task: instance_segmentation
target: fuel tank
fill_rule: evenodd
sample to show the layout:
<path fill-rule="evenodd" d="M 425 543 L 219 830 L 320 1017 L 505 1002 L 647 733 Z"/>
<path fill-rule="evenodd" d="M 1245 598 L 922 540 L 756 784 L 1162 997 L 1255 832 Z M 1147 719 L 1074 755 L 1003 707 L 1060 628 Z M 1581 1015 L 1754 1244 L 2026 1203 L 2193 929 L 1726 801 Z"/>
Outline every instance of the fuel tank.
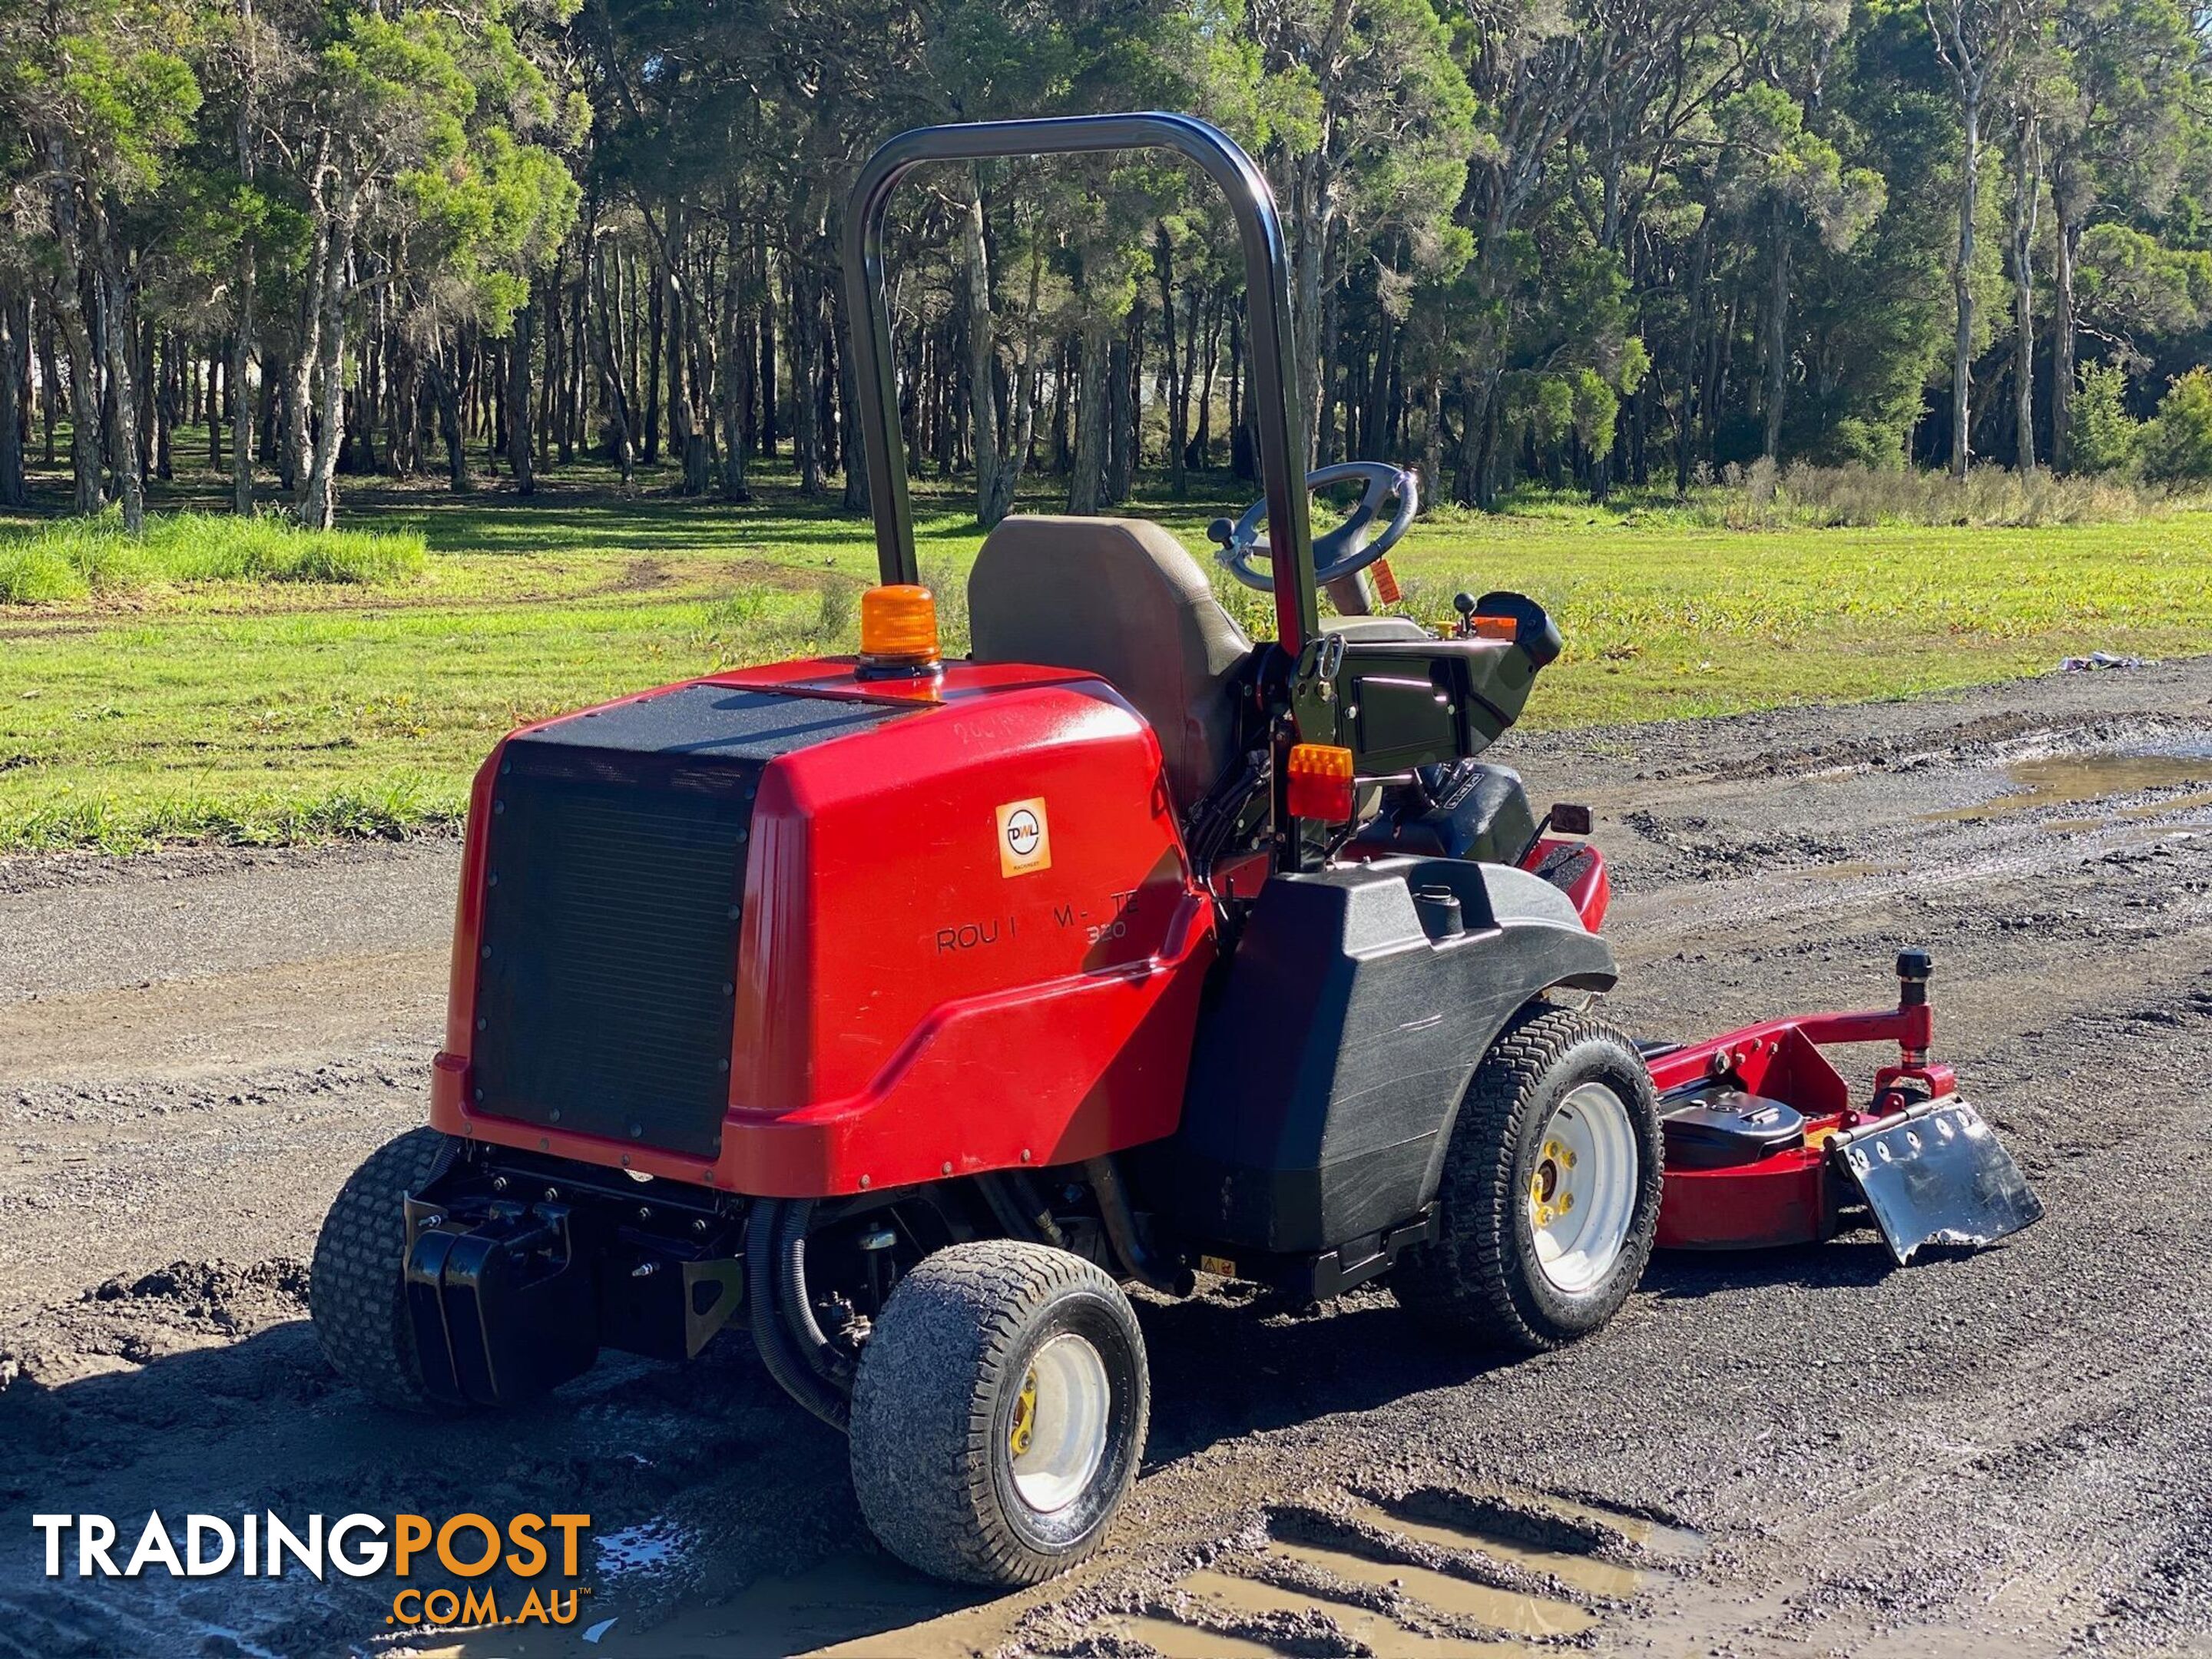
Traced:
<path fill-rule="evenodd" d="M 476 778 L 464 864 L 444 1043 L 434 1071 L 432 1121 L 446 1132 L 750 1194 L 824 1197 L 988 1170 L 1060 1164 L 1160 1139 L 1176 1128 L 1202 978 L 1213 954 L 1212 908 L 1192 879 L 1152 730 L 1104 682 L 1060 670 L 952 663 L 934 680 L 864 680 L 847 659 L 735 672 L 665 688 L 517 731 L 501 742 Z"/>

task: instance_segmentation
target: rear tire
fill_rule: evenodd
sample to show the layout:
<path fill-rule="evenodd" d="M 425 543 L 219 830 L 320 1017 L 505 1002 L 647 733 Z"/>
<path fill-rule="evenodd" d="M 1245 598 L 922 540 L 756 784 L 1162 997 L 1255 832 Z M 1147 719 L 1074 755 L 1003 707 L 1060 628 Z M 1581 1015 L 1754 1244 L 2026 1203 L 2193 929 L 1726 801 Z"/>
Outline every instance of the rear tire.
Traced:
<path fill-rule="evenodd" d="M 422 1189 L 449 1164 L 460 1143 L 427 1126 L 404 1133 L 370 1155 L 343 1187 L 321 1228 L 312 1263 L 308 1303 L 319 1344 L 332 1368 L 384 1406 L 412 1413 L 441 1414 L 455 1409 L 434 1400 L 425 1389 L 404 1296 L 405 1196 Z"/>
<path fill-rule="evenodd" d="M 871 1529 L 890 1552 L 925 1573 L 955 1581 L 1005 1588 L 1041 1583 L 1095 1552 L 1134 1482 L 1149 1425 L 1149 1386 L 1143 1340 L 1127 1299 L 1111 1277 L 1082 1257 L 1043 1244 L 1000 1239 L 952 1245 L 927 1257 L 898 1283 L 863 1351 L 851 1406 L 850 1462 L 855 1492 Z"/>
<path fill-rule="evenodd" d="M 1653 1246 L 1663 1183 L 1663 1150 L 1655 1090 L 1633 1042 L 1608 1024 L 1573 1012 L 1534 1004 L 1510 1020 L 1478 1067 L 1452 1130 L 1437 1196 L 1440 1237 L 1407 1256 L 1389 1280 L 1399 1303 L 1438 1329 L 1490 1346 L 1531 1353 L 1556 1348 L 1601 1328 L 1621 1307 L 1640 1277 Z"/>

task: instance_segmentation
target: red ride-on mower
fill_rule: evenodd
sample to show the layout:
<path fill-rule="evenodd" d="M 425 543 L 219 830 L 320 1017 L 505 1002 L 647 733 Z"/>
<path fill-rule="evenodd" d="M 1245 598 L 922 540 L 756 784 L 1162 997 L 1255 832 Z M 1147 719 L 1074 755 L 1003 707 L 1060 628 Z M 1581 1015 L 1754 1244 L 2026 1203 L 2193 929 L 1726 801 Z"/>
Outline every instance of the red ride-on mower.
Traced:
<path fill-rule="evenodd" d="M 1928 1053 L 1925 959 L 1908 954 L 1896 1011 L 1777 1022 L 1690 1047 L 1638 1044 L 1587 1011 L 1615 982 L 1604 863 L 1579 808 L 1534 814 L 1516 775 L 1478 757 L 1516 719 L 1561 636 L 1539 605 L 1509 592 L 1466 600 L 1449 636 L 1369 610 L 1374 568 L 1414 516 L 1412 476 L 1363 465 L 1360 507 L 1317 543 L 1308 527 L 1282 234 L 1262 175 L 1226 137 L 1195 119 L 1157 114 L 936 128 L 894 139 L 861 172 L 848 217 L 846 280 L 883 581 L 861 603 L 861 654 L 715 674 L 521 729 L 499 744 L 475 781 L 431 1123 L 375 1152 L 338 1195 L 313 1260 L 313 1315 L 329 1358 L 380 1401 L 425 1411 L 501 1405 L 576 1376 L 605 1346 L 680 1360 L 738 1321 L 781 1387 L 848 1436 L 860 1505 L 883 1543 L 925 1571 L 983 1583 L 1034 1583 L 1094 1550 L 1137 1474 L 1150 1409 L 1145 1346 L 1123 1285 L 1188 1295 L 1197 1269 L 1263 1282 L 1304 1304 L 1382 1279 L 1418 1320 L 1469 1340 L 1534 1352 L 1595 1332 L 1622 1305 L 1655 1244 L 1742 1246 L 1821 1238 L 1862 1201 L 1897 1250 L 2001 1237 L 2037 1213 L 2017 1170 Z M 879 252 L 886 198 L 922 163 L 1138 147 L 1179 151 L 1228 192 L 1245 254 L 1264 503 L 1214 532 L 1238 578 L 1273 593 L 1277 638 L 1249 641 L 1170 535 L 1135 520 L 1009 518 L 986 540 L 970 576 L 971 657 L 941 660 L 930 595 L 918 586 Z M 1859 1104 L 1820 1044 L 1872 1039 L 1900 1048 Z"/>

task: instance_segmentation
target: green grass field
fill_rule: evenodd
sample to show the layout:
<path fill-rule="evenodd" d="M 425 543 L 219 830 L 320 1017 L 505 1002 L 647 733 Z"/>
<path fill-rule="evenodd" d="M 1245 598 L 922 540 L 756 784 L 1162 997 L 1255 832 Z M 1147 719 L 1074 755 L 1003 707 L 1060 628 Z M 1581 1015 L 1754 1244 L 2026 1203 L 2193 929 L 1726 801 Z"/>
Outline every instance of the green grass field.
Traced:
<path fill-rule="evenodd" d="M 258 842 L 404 831 L 456 818 L 472 768 L 503 729 L 564 708 L 731 664 L 851 646 L 854 597 L 875 572 L 866 524 L 801 501 L 772 474 L 755 506 L 679 501 L 648 482 L 625 497 L 594 474 L 589 486 L 556 482 L 529 504 L 504 495 L 356 489 L 344 522 L 385 533 L 377 548 L 319 570 L 289 555 L 197 556 L 169 530 L 152 553 L 80 557 L 82 580 L 49 577 L 43 603 L 0 603 L 0 851 L 86 846 L 125 850 L 167 839 Z M 2186 511 L 2124 523 L 2031 529 L 1730 530 L 1684 525 L 1681 514 L 1556 503 L 1523 515 L 1431 514 L 1394 560 L 1414 610 L 1438 618 L 1455 588 L 1517 587 L 1551 608 L 1569 643 L 1533 699 L 1529 723 L 1551 727 L 1733 712 L 1797 702 L 1889 697 L 2034 673 L 2094 648 L 2161 656 L 2212 650 L 2212 514 Z M 980 541 L 960 495 L 917 489 L 924 573 L 953 591 Z M 1202 551 L 1204 524 L 1231 501 L 1137 502 Z M 22 559 L 33 522 L 0 520 L 0 573 Z"/>

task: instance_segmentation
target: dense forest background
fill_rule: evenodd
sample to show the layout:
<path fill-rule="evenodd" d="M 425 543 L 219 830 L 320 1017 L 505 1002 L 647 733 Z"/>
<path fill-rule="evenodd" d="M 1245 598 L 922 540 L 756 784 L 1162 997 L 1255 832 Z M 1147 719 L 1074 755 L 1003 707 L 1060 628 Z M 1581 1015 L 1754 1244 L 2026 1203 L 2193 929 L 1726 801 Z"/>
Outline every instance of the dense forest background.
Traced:
<path fill-rule="evenodd" d="M 1758 459 L 2199 476 L 2212 470 L 2212 378 L 2198 368 L 2212 315 L 2212 129 L 2205 17 L 2170 0 L 0 0 L 0 502 L 25 500 L 27 462 L 67 468 L 76 508 L 143 518 L 146 477 L 171 476 L 188 431 L 250 513 L 275 489 L 305 524 L 329 526 L 347 476 L 499 474 L 515 492 L 580 458 L 678 468 L 683 491 L 744 499 L 756 458 L 779 456 L 805 491 L 865 506 L 868 484 L 843 418 L 853 392 L 835 252 L 845 188 L 866 151 L 893 131 L 931 122 L 1155 106 L 1201 112 L 1261 158 L 1289 221 L 1310 459 L 1387 457 L 1419 466 L 1432 494 L 1485 506 L 1518 482 L 1684 488 Z M 1079 511 L 1122 500 L 1141 467 L 1179 495 L 1200 468 L 1249 477 L 1240 272 L 1224 212 L 1180 165 L 1139 158 L 940 169 L 902 197 L 891 251 L 908 463 L 971 488 L 987 524 L 1049 473 Z"/>

